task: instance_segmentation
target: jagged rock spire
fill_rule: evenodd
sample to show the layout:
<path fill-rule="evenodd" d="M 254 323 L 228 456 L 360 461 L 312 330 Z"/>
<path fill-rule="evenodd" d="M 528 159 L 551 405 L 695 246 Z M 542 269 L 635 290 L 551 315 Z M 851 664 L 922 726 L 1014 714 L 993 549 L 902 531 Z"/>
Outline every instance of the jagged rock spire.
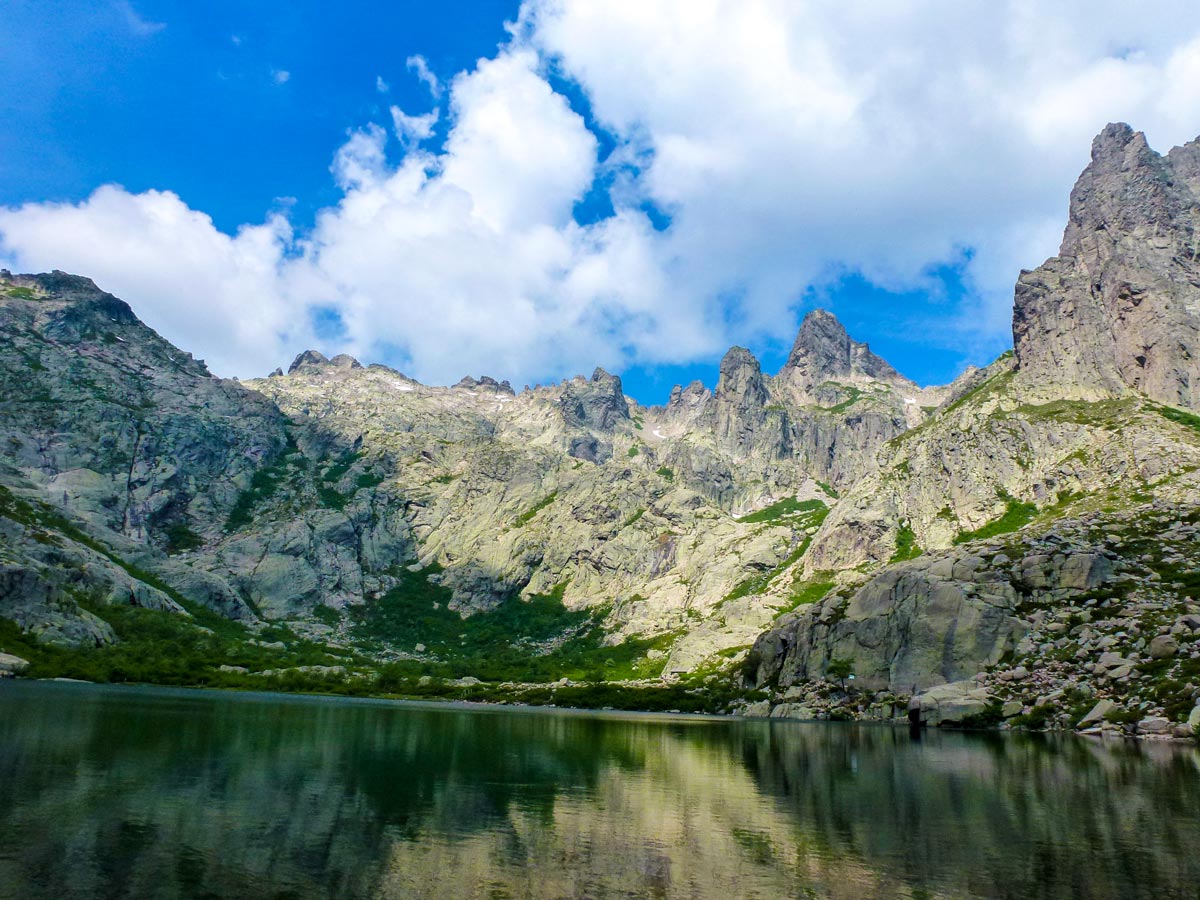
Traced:
<path fill-rule="evenodd" d="M 805 391 L 810 391 L 826 381 L 872 380 L 906 385 L 912 385 L 888 363 L 870 350 L 868 344 L 852 340 L 839 320 L 825 309 L 814 309 L 805 316 L 787 362 L 781 374 Z"/>
<path fill-rule="evenodd" d="M 1165 157 L 1150 149 L 1143 134 L 1124 124 L 1110 124 L 1094 139 L 1091 160 L 1072 190 L 1069 220 L 1059 254 L 1017 280 L 1012 332 L 1019 368 L 1027 385 L 1050 384 L 1063 396 L 1097 397 L 1138 390 L 1163 403 L 1200 409 L 1200 269 L 1194 239 L 1200 227 L 1200 140 L 1174 149 Z"/>

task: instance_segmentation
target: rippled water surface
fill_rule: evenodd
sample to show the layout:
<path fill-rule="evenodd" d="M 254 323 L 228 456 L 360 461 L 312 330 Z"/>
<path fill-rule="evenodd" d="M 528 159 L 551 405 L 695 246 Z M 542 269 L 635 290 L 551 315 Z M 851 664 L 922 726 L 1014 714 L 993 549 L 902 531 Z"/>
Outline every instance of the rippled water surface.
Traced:
<path fill-rule="evenodd" d="M 1192 747 L 1095 743 L 1073 738 L 927 733 L 915 741 L 906 731 L 880 727 L 447 707 L 396 703 L 43 683 L 0 682 L 0 897 L 7 898 L 467 898 L 968 898 L 1200 898 L 1200 754 Z"/>

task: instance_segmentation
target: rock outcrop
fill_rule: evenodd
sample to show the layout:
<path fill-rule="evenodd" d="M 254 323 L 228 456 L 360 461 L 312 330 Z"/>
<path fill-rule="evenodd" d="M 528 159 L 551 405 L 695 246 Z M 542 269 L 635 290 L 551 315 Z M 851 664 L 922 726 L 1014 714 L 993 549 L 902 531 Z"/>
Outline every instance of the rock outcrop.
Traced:
<path fill-rule="evenodd" d="M 1200 142 L 1189 143 L 1163 156 L 1150 149 L 1143 134 L 1122 124 L 1108 126 L 1092 143 L 1092 160 L 1072 190 L 1069 219 L 1059 255 L 1032 272 L 1022 272 L 1016 288 L 1013 330 L 1018 365 L 1025 381 L 1055 395 L 1093 399 L 1135 391 L 1159 402 L 1188 409 L 1200 409 L 1200 261 L 1197 257 L 1196 235 L 1200 219 Z"/>
<path fill-rule="evenodd" d="M 888 363 L 870 350 L 867 344 L 852 340 L 843 326 L 834 315 L 822 308 L 807 313 L 787 361 L 777 378 L 788 384 L 801 395 L 812 398 L 814 402 L 838 402 L 829 398 L 830 387 L 836 391 L 838 385 L 869 383 L 883 383 L 905 390 L 912 394 L 919 392 L 917 385 L 902 376 Z"/>

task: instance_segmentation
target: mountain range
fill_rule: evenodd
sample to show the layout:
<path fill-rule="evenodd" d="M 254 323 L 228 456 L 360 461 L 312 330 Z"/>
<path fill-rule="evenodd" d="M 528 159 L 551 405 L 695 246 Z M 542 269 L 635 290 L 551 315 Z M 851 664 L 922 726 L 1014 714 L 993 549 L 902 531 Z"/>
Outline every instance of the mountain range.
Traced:
<path fill-rule="evenodd" d="M 0 274 L 0 647 L 29 675 L 570 702 L 579 683 L 629 686 L 636 706 L 660 703 L 798 718 L 897 718 L 916 697 L 930 723 L 1067 727 L 1185 737 L 1200 729 L 1200 260 L 1200 141 L 1158 155 L 1127 125 L 1109 125 L 1093 142 L 1091 163 L 1076 182 L 1060 254 L 1017 279 L 1013 316 L 1014 350 L 944 386 L 919 388 L 819 309 L 806 315 L 785 365 L 772 376 L 741 346 L 727 351 L 713 391 L 698 382 L 674 388 L 665 406 L 639 406 L 607 371 L 521 391 L 487 376 L 433 388 L 388 367 L 306 350 L 288 368 L 248 382 L 218 378 L 84 276 Z"/>

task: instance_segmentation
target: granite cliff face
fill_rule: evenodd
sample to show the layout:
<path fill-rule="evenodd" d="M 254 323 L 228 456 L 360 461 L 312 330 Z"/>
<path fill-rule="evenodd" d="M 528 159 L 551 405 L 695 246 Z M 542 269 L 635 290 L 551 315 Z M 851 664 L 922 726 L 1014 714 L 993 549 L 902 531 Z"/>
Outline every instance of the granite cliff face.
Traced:
<path fill-rule="evenodd" d="M 1018 278 L 1012 327 L 1017 357 L 1027 383 L 1053 386 L 1059 395 L 1092 399 L 1136 392 L 1162 403 L 1187 409 L 1200 409 L 1200 261 L 1197 257 L 1197 229 L 1200 224 L 1200 141 L 1189 143 L 1163 156 L 1149 148 L 1144 135 L 1122 124 L 1108 126 L 1092 143 L 1092 160 L 1072 190 L 1069 219 L 1059 255 Z"/>
<path fill-rule="evenodd" d="M 142 324 L 124 303 L 75 275 L 0 275 L 0 615 L 43 642 L 70 647 L 123 641 L 118 609 L 139 606 L 196 618 L 211 610 L 258 635 L 278 632 L 354 655 L 360 666 L 401 665 L 443 672 L 484 632 L 494 653 L 545 671 L 547 660 L 587 658 L 608 677 L 659 676 L 740 666 L 750 684 L 771 691 L 776 714 L 821 714 L 862 697 L 831 689 L 830 670 L 851 666 L 877 714 L 895 699 L 980 678 L 936 702 L 976 711 L 996 698 L 1031 707 L 1004 672 L 1071 659 L 1056 690 L 1089 689 L 1178 718 L 1183 701 L 1139 693 L 1137 629 L 1176 635 L 1168 677 L 1186 684 L 1200 651 L 1190 628 L 1195 549 L 1181 536 L 1168 558 L 1109 539 L 1128 517 L 1188 529 L 1200 483 L 1195 347 L 1200 283 L 1193 247 L 1200 189 L 1200 147 L 1193 143 L 1160 157 L 1126 126 L 1107 127 L 1075 189 L 1061 254 L 1018 280 L 1014 313 L 1015 352 L 946 386 L 922 388 L 902 376 L 821 309 L 807 314 L 784 368 L 769 376 L 748 349 L 733 347 L 721 362 L 715 388 L 676 386 L 665 406 L 643 407 L 624 395 L 620 379 L 604 371 L 516 394 L 508 383 L 470 375 L 452 387 L 427 387 L 389 368 L 309 350 L 262 380 L 222 380 Z M 1131 661 L 1125 681 L 1108 679 L 1103 652 Z M 1080 628 L 1073 616 L 1119 621 L 1125 629 Z"/>

